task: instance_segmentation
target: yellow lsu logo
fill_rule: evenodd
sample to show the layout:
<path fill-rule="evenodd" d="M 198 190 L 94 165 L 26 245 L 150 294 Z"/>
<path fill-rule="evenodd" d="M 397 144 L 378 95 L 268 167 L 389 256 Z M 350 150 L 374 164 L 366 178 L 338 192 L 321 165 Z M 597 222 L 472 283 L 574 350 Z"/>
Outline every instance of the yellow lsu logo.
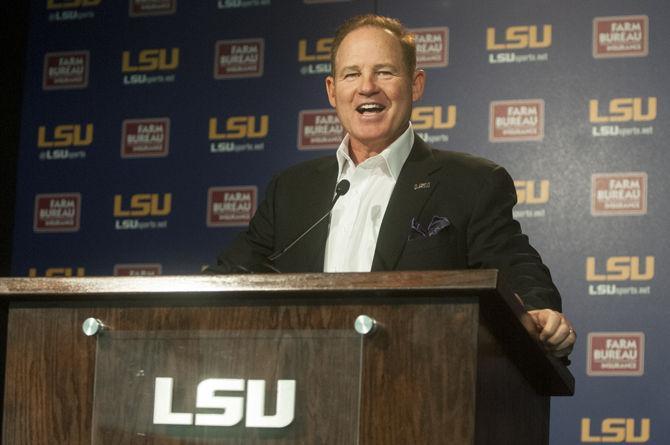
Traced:
<path fill-rule="evenodd" d="M 100 4 L 102 0 L 71 0 L 67 1 L 47 0 L 47 10 L 60 9 L 71 9 L 83 7 L 87 7 L 96 6 Z"/>
<path fill-rule="evenodd" d="M 38 127 L 38 138 L 37 147 L 43 148 L 81 147 L 91 145 L 93 141 L 94 125 L 90 123 L 85 125 L 85 132 L 83 132 L 82 125 L 76 124 L 59 125 L 54 128 L 52 133 L 47 136 L 47 126 L 42 126 Z"/>
<path fill-rule="evenodd" d="M 146 193 L 144 194 L 135 194 L 131 196 L 128 205 L 125 205 L 123 196 L 119 194 L 115 195 L 114 200 L 114 210 L 113 215 L 116 217 L 134 217 L 157 216 L 165 216 L 171 213 L 172 193 L 163 194 L 162 199 L 160 194 L 156 193 L 150 194 Z"/>
<path fill-rule="evenodd" d="M 637 433 L 636 420 L 632 418 L 606 418 L 601 423 L 600 430 L 592 434 L 591 429 L 591 419 L 587 418 L 582 418 L 581 423 L 581 442 L 584 443 L 645 443 L 649 441 L 650 437 L 650 427 L 651 423 L 649 418 L 641 418 L 638 432 Z"/>
<path fill-rule="evenodd" d="M 456 106 L 452 105 L 447 107 L 447 115 L 446 122 L 443 118 L 443 106 L 437 106 L 434 107 L 430 106 L 415 107 L 412 111 L 411 119 L 414 129 L 418 130 L 435 129 L 451 129 L 456 125 L 457 111 Z"/>
<path fill-rule="evenodd" d="M 599 273 L 597 270 L 596 257 L 587 257 L 586 262 L 586 281 L 649 281 L 654 277 L 655 271 L 655 256 L 646 256 L 644 272 L 640 271 L 640 265 L 641 259 L 637 256 L 615 256 L 607 258 L 604 273 Z"/>
<path fill-rule="evenodd" d="M 268 135 L 269 127 L 269 115 L 262 115 L 257 127 L 256 116 L 235 116 L 227 118 L 224 122 L 214 117 L 209 119 L 209 140 L 227 140 L 242 139 L 246 138 L 251 139 L 262 138 Z"/>
<path fill-rule="evenodd" d="M 161 48 L 159 49 L 141 49 L 134 60 L 130 51 L 124 51 L 122 55 L 122 72 L 125 73 L 175 70 L 179 65 L 180 48 L 171 48 L 170 52 L 168 57 L 168 49 Z"/>
<path fill-rule="evenodd" d="M 657 115 L 657 97 L 648 97 L 645 104 L 644 98 L 637 97 L 635 98 L 615 98 L 610 100 L 608 106 L 608 110 L 605 114 L 601 115 L 599 101 L 595 99 L 589 100 L 589 117 L 591 123 L 628 122 L 631 121 L 642 122 L 655 120 Z"/>
<path fill-rule="evenodd" d="M 530 205 L 547 203 L 549 201 L 550 191 L 550 184 L 549 180 L 541 180 L 537 181 L 533 180 L 515 180 L 514 183 L 516 190 L 518 204 L 526 204 Z"/>
<path fill-rule="evenodd" d="M 81 277 L 85 276 L 85 267 L 75 267 L 77 268 L 69 267 L 53 267 L 51 268 L 47 268 L 42 276 L 47 277 Z M 29 268 L 28 277 L 38 277 L 37 268 Z"/>
<path fill-rule="evenodd" d="M 298 43 L 298 62 L 308 62 L 329 61 L 330 57 L 333 40 L 333 38 L 321 38 L 316 41 L 314 48 L 309 48 L 309 43 L 307 39 L 300 39 Z"/>
<path fill-rule="evenodd" d="M 500 42 L 497 41 L 496 32 L 496 28 L 492 27 L 487 28 L 486 42 L 487 50 L 492 51 L 530 48 L 528 49 L 535 49 L 546 48 L 552 45 L 552 25 L 543 25 L 542 30 L 542 40 L 538 39 L 539 31 L 538 26 L 534 25 L 528 26 L 512 26 L 505 29 L 504 34 L 504 39 Z"/>

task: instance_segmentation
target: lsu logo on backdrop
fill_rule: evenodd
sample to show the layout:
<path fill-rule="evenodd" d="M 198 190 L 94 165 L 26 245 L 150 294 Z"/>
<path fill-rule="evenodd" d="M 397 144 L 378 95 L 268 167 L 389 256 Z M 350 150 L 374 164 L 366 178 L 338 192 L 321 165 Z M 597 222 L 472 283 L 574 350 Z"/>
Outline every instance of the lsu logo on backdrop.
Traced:
<path fill-rule="evenodd" d="M 168 227 L 168 220 L 162 218 L 171 214 L 172 210 L 172 193 L 138 193 L 127 196 L 120 194 L 114 195 L 113 212 L 113 216 L 118 219 L 115 220 L 115 230 L 131 230 L 164 229 Z"/>
<path fill-rule="evenodd" d="M 86 152 L 85 148 L 89 147 L 93 142 L 94 134 L 94 126 L 91 122 L 84 124 L 65 124 L 57 125 L 52 128 L 44 125 L 38 127 L 37 142 L 37 146 L 40 150 L 39 157 L 40 160 L 59 160 L 82 159 L 86 157 Z"/>
<path fill-rule="evenodd" d="M 230 187 L 210 187 L 208 190 L 207 223 L 207 227 L 230 227 L 247 226 L 250 220 L 256 211 L 257 201 L 257 186 L 232 186 Z"/>
<path fill-rule="evenodd" d="M 636 286 L 642 282 L 651 281 L 655 275 L 655 256 L 642 257 L 636 256 L 613 256 L 605 259 L 588 256 L 586 260 L 586 281 L 590 283 L 598 282 L 602 284 L 588 284 L 588 294 L 594 296 L 646 295 L 651 294 L 651 286 Z"/>
<path fill-rule="evenodd" d="M 503 30 L 499 30 L 494 27 L 488 27 L 486 31 L 486 48 L 489 53 L 489 64 L 506 63 L 544 62 L 548 60 L 549 56 L 547 52 L 539 53 L 534 51 L 548 49 L 552 44 L 552 25 L 548 24 L 542 25 L 520 25 L 507 27 Z M 534 50 L 530 53 L 520 53 L 517 51 L 526 51 L 528 50 Z"/>
<path fill-rule="evenodd" d="M 515 207 L 513 211 L 514 218 L 525 218 L 523 217 L 541 218 L 546 216 L 546 209 L 540 206 L 548 203 L 550 198 L 550 181 L 545 179 L 540 180 L 514 180 L 517 197 L 517 205 L 523 208 Z M 534 206 L 532 208 L 525 206 Z"/>
<path fill-rule="evenodd" d="M 622 173 L 596 173 L 592 175 L 592 194 L 591 215 L 596 216 L 642 215 L 647 214 L 647 188 L 648 181 L 646 172 L 626 172 Z"/>
<path fill-rule="evenodd" d="M 334 109 L 318 109 L 316 110 L 303 110 L 299 112 L 298 139 L 298 150 L 329 149 L 337 148 L 344 137 L 345 132 Z"/>
<path fill-rule="evenodd" d="M 300 39 L 298 42 L 298 62 L 301 64 L 300 73 L 304 75 L 317 74 L 328 74 L 331 70 L 330 56 L 333 40 L 332 36 L 325 38 L 320 38 L 314 41 L 306 39 Z"/>
<path fill-rule="evenodd" d="M 162 274 L 162 265 L 158 263 L 132 263 L 128 264 L 115 264 L 113 270 L 113 276 L 157 276 Z"/>
<path fill-rule="evenodd" d="M 136 17 L 158 15 L 164 15 L 175 14 L 177 7 L 177 0 L 129 0 L 129 17 Z"/>
<path fill-rule="evenodd" d="M 588 347 L 587 375 L 592 376 L 640 376 L 644 374 L 644 358 L 645 336 L 643 332 L 593 332 L 588 334 L 587 349 Z"/>
<path fill-rule="evenodd" d="M 88 85 L 88 79 L 90 58 L 90 54 L 88 50 L 46 53 L 44 57 L 43 76 L 43 81 L 42 86 L 43 90 L 78 89 L 86 88 Z"/>
<path fill-rule="evenodd" d="M 233 9 L 253 7 L 263 6 L 267 6 L 271 5 L 271 0 L 217 0 L 217 9 Z"/>
<path fill-rule="evenodd" d="M 544 99 L 526 99 L 524 100 L 494 101 L 490 103 L 490 122 L 489 141 L 494 142 L 527 141 L 538 141 L 544 138 Z"/>
<path fill-rule="evenodd" d="M 122 123 L 121 158 L 128 158 L 164 157 L 168 155 L 169 148 L 170 126 L 170 118 L 146 118 L 144 119 L 125 119 Z"/>
<path fill-rule="evenodd" d="M 35 196 L 33 228 L 34 232 L 74 232 L 78 231 L 80 227 L 81 209 L 81 193 L 51 193 L 49 194 L 38 194 Z"/>
<path fill-rule="evenodd" d="M 210 143 L 210 153 L 226 153 L 252 151 L 262 151 L 266 147 L 264 142 L 257 142 L 256 140 L 266 138 L 269 132 L 269 115 L 254 116 L 231 116 L 224 119 L 213 117 L 209 119 L 208 135 Z"/>
<path fill-rule="evenodd" d="M 651 436 L 651 422 L 649 418 L 642 418 L 638 420 L 634 418 L 606 418 L 601 421 L 599 425 L 596 423 L 592 425 L 592 418 L 581 418 L 581 443 L 622 443 L 629 444 L 648 443 Z"/>
<path fill-rule="evenodd" d="M 45 268 L 43 272 L 39 272 L 37 268 L 31 267 L 28 272 L 28 277 L 37 277 L 41 276 L 48 277 L 81 277 L 85 276 L 85 267 L 51 267 Z"/>
<path fill-rule="evenodd" d="M 649 39 L 649 21 L 648 16 L 644 15 L 632 16 L 598 17 L 594 18 L 593 23 L 593 58 L 631 57 L 644 57 L 648 55 L 649 49 L 648 45 Z"/>
<path fill-rule="evenodd" d="M 253 38 L 251 39 L 243 39 L 225 40 L 217 41 L 215 46 L 214 75 L 215 79 L 245 78 L 250 77 L 259 77 L 263 75 L 264 59 L 264 38 Z"/>
<path fill-rule="evenodd" d="M 423 68 L 444 67 L 448 66 L 449 52 L 449 27 L 430 27 L 428 28 L 416 28 L 409 30 L 415 37 L 416 46 L 417 68 Z"/>
<path fill-rule="evenodd" d="M 656 120 L 657 116 L 657 97 L 636 97 L 632 98 L 611 98 L 605 107 L 601 106 L 599 100 L 593 98 L 589 102 L 589 117 L 590 123 L 595 124 L 592 128 L 592 135 L 595 137 L 612 136 L 626 136 L 649 135 L 653 134 L 653 126 L 630 126 L 630 124 L 636 124 L 642 123 L 647 124 Z M 629 124 L 625 127 L 618 124 Z"/>
<path fill-rule="evenodd" d="M 457 118 L 457 108 L 454 104 L 446 107 L 440 106 L 418 106 L 413 108 L 411 116 L 411 120 L 414 128 L 422 139 L 428 143 L 434 144 L 445 143 L 449 142 L 449 135 L 444 131 L 452 129 L 456 126 Z"/>
<path fill-rule="evenodd" d="M 153 48 L 136 51 L 125 50 L 122 54 L 122 63 L 123 85 L 137 85 L 174 82 L 176 78 L 175 72 L 179 66 L 180 56 L 180 48 Z"/>
<path fill-rule="evenodd" d="M 100 5 L 102 0 L 69 0 L 65 1 L 61 0 L 47 0 L 47 10 L 50 11 L 48 19 L 50 21 L 65 21 L 87 19 L 95 17 L 95 12 L 88 10 L 81 11 L 84 8 L 88 9 Z"/>

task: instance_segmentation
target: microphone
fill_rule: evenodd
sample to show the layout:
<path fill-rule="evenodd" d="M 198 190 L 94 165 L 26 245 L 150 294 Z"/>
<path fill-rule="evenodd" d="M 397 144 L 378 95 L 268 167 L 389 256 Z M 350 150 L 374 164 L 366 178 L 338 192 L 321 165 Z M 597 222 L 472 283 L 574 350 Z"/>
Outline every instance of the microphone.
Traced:
<path fill-rule="evenodd" d="M 350 182 L 344 178 L 336 185 L 335 196 L 327 212 L 313 224 L 289 244 L 285 247 L 276 251 L 266 258 L 271 262 L 272 262 L 281 257 L 299 241 L 309 233 L 325 219 L 331 214 L 331 212 L 339 198 L 347 193 L 350 187 Z"/>

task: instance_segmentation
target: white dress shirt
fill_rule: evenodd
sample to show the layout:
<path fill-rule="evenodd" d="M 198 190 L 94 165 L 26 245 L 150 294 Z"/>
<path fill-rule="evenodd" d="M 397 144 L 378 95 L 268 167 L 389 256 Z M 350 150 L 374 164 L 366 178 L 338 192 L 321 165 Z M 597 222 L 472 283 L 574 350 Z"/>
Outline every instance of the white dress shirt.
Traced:
<path fill-rule="evenodd" d="M 399 174 L 410 152 L 414 142 L 414 133 L 410 122 L 408 129 L 389 146 L 380 153 L 356 165 L 349 155 L 349 135 L 345 136 L 336 153 L 339 169 L 338 182 L 343 179 L 349 180 L 350 186 L 348 193 L 340 197 L 332 211 L 325 253 L 324 272 L 369 272 L 371 268 L 380 227 L 391 195 Z"/>

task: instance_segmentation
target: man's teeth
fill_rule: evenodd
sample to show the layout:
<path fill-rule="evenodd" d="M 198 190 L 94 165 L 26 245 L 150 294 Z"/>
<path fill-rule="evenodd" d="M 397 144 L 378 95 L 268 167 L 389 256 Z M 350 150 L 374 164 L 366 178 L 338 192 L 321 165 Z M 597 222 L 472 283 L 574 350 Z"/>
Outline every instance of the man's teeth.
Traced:
<path fill-rule="evenodd" d="M 357 110 L 359 113 L 372 112 L 380 112 L 385 108 L 381 105 L 377 104 L 365 104 L 358 107 Z"/>

